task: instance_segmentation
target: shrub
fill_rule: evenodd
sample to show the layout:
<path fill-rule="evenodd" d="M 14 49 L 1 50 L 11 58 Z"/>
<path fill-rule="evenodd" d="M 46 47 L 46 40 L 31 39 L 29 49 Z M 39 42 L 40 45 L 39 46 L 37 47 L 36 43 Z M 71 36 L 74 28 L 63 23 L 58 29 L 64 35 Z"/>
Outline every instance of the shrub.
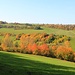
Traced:
<path fill-rule="evenodd" d="M 74 53 L 74 57 L 73 61 L 75 62 L 75 51 Z"/>
<path fill-rule="evenodd" d="M 6 45 L 2 43 L 1 46 L 2 50 L 7 50 L 7 46 Z"/>
<path fill-rule="evenodd" d="M 6 34 L 6 36 L 5 36 L 1 45 L 1 48 L 2 46 L 3 50 L 7 50 L 11 48 L 12 46 L 13 48 L 13 42 L 10 38 L 10 34 Z"/>
<path fill-rule="evenodd" d="M 56 54 L 55 53 L 57 49 L 57 46 L 53 45 L 55 46 L 51 46 L 50 53 L 51 58 L 52 57 L 57 57 L 55 56 Z"/>
<path fill-rule="evenodd" d="M 73 56 L 74 58 L 73 53 L 73 52 L 72 48 L 63 46 L 59 46 L 56 51 L 56 57 L 60 59 L 71 61 L 73 61 Z"/>
<path fill-rule="evenodd" d="M 34 26 L 34 29 L 36 30 L 40 30 L 43 29 L 39 26 Z"/>
<path fill-rule="evenodd" d="M 39 54 L 39 50 L 37 44 L 33 44 L 31 48 L 32 48 L 32 53 L 35 54 Z"/>
<path fill-rule="evenodd" d="M 16 36 L 16 40 L 20 40 L 21 35 L 19 34 L 17 35 Z"/>
<path fill-rule="evenodd" d="M 28 44 L 27 48 L 27 52 L 31 54 L 32 52 L 32 44 Z"/>
<path fill-rule="evenodd" d="M 0 51 L 4 50 L 2 49 L 4 48 L 0 47 Z"/>
<path fill-rule="evenodd" d="M 50 56 L 50 52 L 49 48 L 47 44 L 43 44 L 40 46 L 39 47 L 41 55 L 46 56 Z"/>

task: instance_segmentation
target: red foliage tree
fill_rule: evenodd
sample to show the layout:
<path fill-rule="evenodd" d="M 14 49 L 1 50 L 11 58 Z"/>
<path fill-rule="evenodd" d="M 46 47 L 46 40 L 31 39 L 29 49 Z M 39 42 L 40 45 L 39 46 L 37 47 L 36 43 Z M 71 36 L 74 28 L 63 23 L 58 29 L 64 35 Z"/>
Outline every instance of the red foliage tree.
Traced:
<path fill-rule="evenodd" d="M 32 43 L 28 44 L 27 48 L 27 52 L 30 53 L 32 53 L 32 44 L 30 44 Z"/>
<path fill-rule="evenodd" d="M 39 47 L 41 55 L 48 56 L 50 55 L 50 51 L 48 45 L 47 44 L 43 44 L 40 46 Z"/>
<path fill-rule="evenodd" d="M 35 54 L 39 54 L 39 52 L 37 44 L 34 43 L 31 47 L 32 53 Z"/>

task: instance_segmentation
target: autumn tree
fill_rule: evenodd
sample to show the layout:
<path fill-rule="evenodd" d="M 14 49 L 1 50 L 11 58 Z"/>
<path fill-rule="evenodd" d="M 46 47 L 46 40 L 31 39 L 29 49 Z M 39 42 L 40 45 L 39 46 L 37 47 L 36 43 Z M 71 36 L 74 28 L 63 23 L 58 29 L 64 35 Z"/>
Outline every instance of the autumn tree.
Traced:
<path fill-rule="evenodd" d="M 70 42 L 69 41 L 65 41 L 64 44 L 66 47 L 70 47 Z"/>
<path fill-rule="evenodd" d="M 11 39 L 9 34 L 7 34 L 4 38 L 2 44 L 1 45 L 4 51 L 5 50 L 10 50 L 13 46 L 13 41 Z"/>
<path fill-rule="evenodd" d="M 57 57 L 55 56 L 56 54 L 57 47 L 58 46 L 55 45 L 51 46 L 50 53 L 51 58 L 52 57 Z"/>
<path fill-rule="evenodd" d="M 43 44 L 40 46 L 39 47 L 41 55 L 45 56 L 49 56 L 50 55 L 50 51 L 48 45 L 47 44 Z"/>
<path fill-rule="evenodd" d="M 33 44 L 32 49 L 33 54 L 40 54 L 40 52 L 38 48 L 38 45 L 37 44 Z"/>
<path fill-rule="evenodd" d="M 59 46 L 56 51 L 56 57 L 60 59 L 66 60 L 73 61 L 73 51 L 71 47 Z"/>
<path fill-rule="evenodd" d="M 27 35 L 23 34 L 20 39 L 20 45 L 21 49 L 23 52 L 27 52 L 26 49 L 27 51 L 27 47 L 29 43 L 33 43 L 32 44 L 34 43 L 33 37 L 32 39 L 29 34 L 25 34 Z"/>
<path fill-rule="evenodd" d="M 20 40 L 21 35 L 19 34 L 16 35 L 16 40 Z"/>

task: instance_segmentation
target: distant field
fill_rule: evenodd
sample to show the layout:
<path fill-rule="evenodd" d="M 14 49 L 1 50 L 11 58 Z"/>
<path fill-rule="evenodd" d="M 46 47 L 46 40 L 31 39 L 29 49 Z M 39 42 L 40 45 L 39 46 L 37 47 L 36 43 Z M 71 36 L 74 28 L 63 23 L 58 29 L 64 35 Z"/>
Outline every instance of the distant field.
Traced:
<path fill-rule="evenodd" d="M 14 28 L 2 28 L 1 27 L 0 32 L 5 33 L 12 33 L 16 34 L 25 33 L 43 33 L 41 32 L 49 33 L 50 35 L 50 33 L 62 35 L 66 35 L 71 37 L 75 37 L 75 31 L 70 30 L 70 31 L 59 29 L 47 28 L 43 28 L 43 30 L 39 30 L 29 29 L 17 30 L 12 29 Z"/>
<path fill-rule="evenodd" d="M 66 35 L 71 37 L 75 37 L 75 31 L 69 30 L 70 31 L 60 29 L 48 28 L 44 28 L 44 32 L 48 33 L 52 33 L 62 35 Z"/>
<path fill-rule="evenodd" d="M 41 56 L 26 54 L 14 53 L 2 52 L 1 50 L 0 55 L 0 75 L 75 75 L 75 63 L 61 60 L 52 58 L 49 58 Z"/>
<path fill-rule="evenodd" d="M 25 33 L 38 33 L 43 32 L 43 30 L 39 30 L 27 29 L 19 30 L 15 30 L 12 28 L 2 28 L 1 27 L 0 32 L 5 33 L 12 33 L 16 34 Z"/>
<path fill-rule="evenodd" d="M 70 41 L 71 45 L 71 47 L 72 47 L 74 51 L 75 49 L 75 31 L 73 30 L 68 30 L 70 31 L 59 29 L 47 28 L 43 27 L 43 30 L 38 30 L 30 29 L 16 30 L 12 29 L 14 28 L 1 28 L 0 31 L 2 33 L 12 33 L 16 34 L 25 33 L 43 33 L 44 32 L 49 34 L 54 33 L 52 34 L 62 35 L 66 35 L 70 37 L 71 37 L 71 43 Z M 3 36 L 0 36 L 0 40 L 2 37 Z M 15 38 L 13 37 L 12 37 L 13 39 Z"/>

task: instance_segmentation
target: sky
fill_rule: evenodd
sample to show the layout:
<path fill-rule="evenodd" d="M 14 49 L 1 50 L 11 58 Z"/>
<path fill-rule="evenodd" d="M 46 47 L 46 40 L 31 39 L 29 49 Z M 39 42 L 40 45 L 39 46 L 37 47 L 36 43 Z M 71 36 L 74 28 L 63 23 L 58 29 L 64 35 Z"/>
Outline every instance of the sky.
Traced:
<path fill-rule="evenodd" d="M 12 22 L 27 23 L 38 23 L 53 24 L 75 24 L 75 0 L 0 0 L 0 21 Z"/>

